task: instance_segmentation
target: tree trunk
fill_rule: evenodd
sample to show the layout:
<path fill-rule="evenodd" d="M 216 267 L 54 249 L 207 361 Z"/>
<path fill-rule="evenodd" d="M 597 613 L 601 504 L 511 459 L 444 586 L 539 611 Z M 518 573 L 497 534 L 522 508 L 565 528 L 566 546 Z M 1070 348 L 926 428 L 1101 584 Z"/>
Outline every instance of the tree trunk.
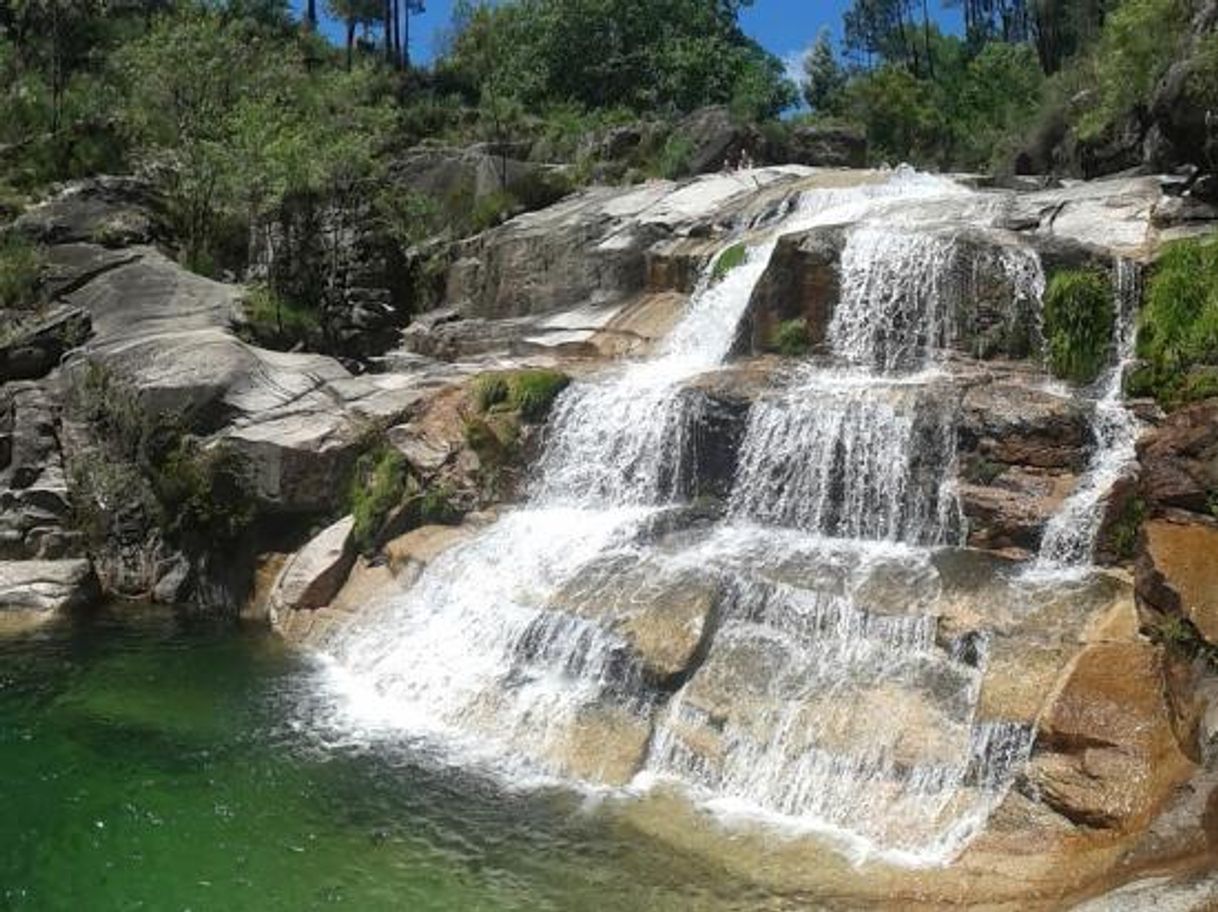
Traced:
<path fill-rule="evenodd" d="M 394 62 L 394 50 L 393 39 L 394 17 L 393 13 L 394 9 L 393 0 L 384 0 L 383 13 L 384 44 L 385 46 L 385 60 L 388 65 L 393 66 Z"/>
<path fill-rule="evenodd" d="M 400 0 L 392 0 L 393 10 L 393 29 L 394 59 L 395 67 L 400 70 L 402 66 L 401 41 L 401 31 L 400 27 L 401 13 L 401 7 Z"/>
<path fill-rule="evenodd" d="M 317 27 L 317 19 L 316 0 L 308 0 L 306 8 L 305 26 L 308 31 L 315 32 Z"/>
<path fill-rule="evenodd" d="M 923 29 L 926 57 L 929 78 L 934 79 L 935 74 L 934 69 L 933 56 L 931 46 L 931 29 L 928 8 L 928 0 L 922 0 L 923 25 Z"/>
<path fill-rule="evenodd" d="M 349 18 L 346 23 L 346 64 L 348 73 L 352 70 L 353 62 L 353 49 L 355 37 L 356 21 L 354 18 Z"/>

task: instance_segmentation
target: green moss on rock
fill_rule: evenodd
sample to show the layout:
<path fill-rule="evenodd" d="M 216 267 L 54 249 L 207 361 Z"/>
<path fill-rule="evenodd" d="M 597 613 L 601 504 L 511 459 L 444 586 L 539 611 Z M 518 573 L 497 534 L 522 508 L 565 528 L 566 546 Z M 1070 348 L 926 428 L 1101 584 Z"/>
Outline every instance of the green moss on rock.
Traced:
<path fill-rule="evenodd" d="M 798 357 L 807 354 L 811 347 L 811 341 L 809 329 L 807 322 L 803 317 L 780 322 L 776 325 L 772 334 L 770 348 L 779 354 L 790 357 Z"/>
<path fill-rule="evenodd" d="M 1127 380 L 1127 391 L 1136 395 L 1151 395 L 1169 409 L 1218 394 L 1218 242 L 1210 240 L 1185 240 L 1168 245 L 1156 265 L 1146 288 L 1146 295 L 1139 321 L 1138 353 L 1145 363 Z"/>
<path fill-rule="evenodd" d="M 744 262 L 747 256 L 747 249 L 743 243 L 737 243 L 728 247 L 720 253 L 714 263 L 712 270 L 712 282 L 719 282 L 730 272 Z"/>
<path fill-rule="evenodd" d="M 1111 283 L 1107 275 L 1093 270 L 1067 270 L 1053 275 L 1045 293 L 1044 304 L 1044 329 L 1050 365 L 1055 376 L 1078 383 L 1087 383 L 1096 379 L 1109 357 L 1114 320 L 1114 310 Z"/>

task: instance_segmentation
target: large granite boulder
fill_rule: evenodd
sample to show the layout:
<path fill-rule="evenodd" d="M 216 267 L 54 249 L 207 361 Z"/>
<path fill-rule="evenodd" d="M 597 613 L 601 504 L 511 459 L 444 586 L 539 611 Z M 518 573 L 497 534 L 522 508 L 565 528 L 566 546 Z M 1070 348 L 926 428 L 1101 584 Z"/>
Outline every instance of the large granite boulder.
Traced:
<path fill-rule="evenodd" d="M 1209 400 L 1178 410 L 1138 441 L 1138 457 L 1141 468 L 1140 495 L 1154 508 L 1175 508 L 1205 515 L 1210 513 L 1218 493 L 1218 400 Z"/>
<path fill-rule="evenodd" d="M 89 561 L 82 559 L 34 560 L 0 561 L 0 614 L 10 611 L 33 612 L 48 614 L 86 605 L 96 594 L 96 582 Z"/>
<path fill-rule="evenodd" d="M 281 612 L 315 610 L 327 605 L 342 586 L 356 557 L 351 537 L 354 520 L 348 515 L 324 529 L 285 562 L 269 595 L 269 601 L 272 617 Z"/>
<path fill-rule="evenodd" d="M 1148 606 L 1165 615 L 1187 619 L 1208 642 L 1218 645 L 1218 523 L 1190 520 L 1177 514 L 1168 518 L 1151 520 L 1142 526 L 1142 550 L 1136 565 L 1136 578 L 1139 595 Z"/>

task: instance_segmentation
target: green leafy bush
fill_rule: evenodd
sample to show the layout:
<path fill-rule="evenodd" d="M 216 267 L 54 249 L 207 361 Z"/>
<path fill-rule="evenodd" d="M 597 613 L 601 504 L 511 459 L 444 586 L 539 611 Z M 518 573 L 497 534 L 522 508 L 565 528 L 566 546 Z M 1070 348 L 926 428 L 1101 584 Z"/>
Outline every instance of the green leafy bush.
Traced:
<path fill-rule="evenodd" d="M 1120 559 L 1127 560 L 1134 557 L 1141 527 L 1146 515 L 1146 504 L 1141 498 L 1131 497 L 1126 502 L 1119 517 L 1113 524 L 1109 533 L 1109 539 L 1113 553 Z"/>
<path fill-rule="evenodd" d="M 1104 274 L 1089 270 L 1060 271 L 1052 277 L 1044 296 L 1044 329 L 1051 369 L 1057 377 L 1086 384 L 1096 378 L 1108 359 L 1114 321 L 1114 305 L 1110 280 Z"/>
<path fill-rule="evenodd" d="M 655 172 L 661 177 L 672 180 L 687 176 L 690 172 L 694 148 L 692 140 L 685 136 L 678 134 L 674 134 L 669 137 L 660 151 L 655 166 Z"/>
<path fill-rule="evenodd" d="M 790 357 L 797 357 L 807 354 L 811 346 L 811 342 L 807 322 L 804 318 L 796 318 L 778 323 L 773 332 L 771 343 L 773 350 L 782 355 Z"/>
<path fill-rule="evenodd" d="M 0 235 L 0 309 L 31 309 L 43 302 L 42 281 L 45 259 L 41 249 L 16 232 Z"/>
<path fill-rule="evenodd" d="M 731 271 L 743 263 L 747 257 L 747 249 L 743 243 L 736 243 L 723 250 L 715 260 L 712 270 L 712 282 L 717 282 L 721 280 Z"/>
<path fill-rule="evenodd" d="M 357 461 L 350 488 L 350 510 L 354 520 L 352 536 L 357 548 L 365 552 L 371 552 L 378 544 L 377 539 L 392 510 L 402 503 L 408 491 L 409 466 L 402 454 L 392 447 L 381 445 L 364 454 Z"/>
<path fill-rule="evenodd" d="M 437 483 L 427 488 L 419 502 L 419 519 L 421 524 L 450 524 L 456 521 L 460 516 L 460 512 L 453 502 L 453 493 L 450 487 L 443 483 Z"/>
<path fill-rule="evenodd" d="M 1147 284 L 1144 305 L 1139 319 L 1138 354 L 1146 363 L 1129 381 L 1129 392 L 1152 395 L 1165 405 L 1172 406 L 1218 394 L 1218 320 L 1218 243 L 1204 240 L 1186 240 L 1167 245 Z"/>

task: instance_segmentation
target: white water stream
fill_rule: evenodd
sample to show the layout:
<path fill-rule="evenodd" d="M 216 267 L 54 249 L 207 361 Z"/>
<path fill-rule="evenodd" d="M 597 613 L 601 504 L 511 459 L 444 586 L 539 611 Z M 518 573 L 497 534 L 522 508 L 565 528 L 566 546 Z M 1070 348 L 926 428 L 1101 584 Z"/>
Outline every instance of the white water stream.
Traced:
<path fill-rule="evenodd" d="M 710 808 L 832 835 L 858 857 L 877 855 L 910 864 L 946 863 L 981 826 L 1031 748 L 1027 728 L 977 718 L 986 654 L 984 638 L 969 648 L 940 641 L 934 605 L 941 594 L 929 547 L 958 540 L 959 520 L 953 488 L 955 404 L 937 385 L 942 350 L 952 341 L 961 280 L 954 237 L 920 229 L 936 204 L 981 218 L 987 201 L 949 181 L 901 171 L 882 184 L 804 193 L 780 222 L 751 235 L 746 260 L 716 283 L 706 275 L 660 355 L 572 385 L 558 400 L 528 503 L 434 561 L 408 593 L 370 610 L 331 643 L 335 672 L 357 721 L 430 734 L 487 758 L 509 778 L 555 775 L 595 781 L 608 772 L 619 745 L 637 744 L 643 760 L 632 787 L 674 783 Z M 687 381 L 722 364 L 780 234 L 822 225 L 850 225 L 842 260 L 843 296 L 829 331 L 832 365 L 802 367 L 751 409 L 725 518 L 708 528 L 660 535 L 655 522 L 683 509 L 692 420 Z M 660 681 L 638 641 L 639 617 L 663 619 L 670 639 L 698 624 L 696 672 Z M 1015 278 L 1012 307 L 1039 294 L 1043 281 L 1033 256 L 1016 249 L 1003 262 Z M 668 621 L 705 589 L 716 603 L 705 616 Z"/>

